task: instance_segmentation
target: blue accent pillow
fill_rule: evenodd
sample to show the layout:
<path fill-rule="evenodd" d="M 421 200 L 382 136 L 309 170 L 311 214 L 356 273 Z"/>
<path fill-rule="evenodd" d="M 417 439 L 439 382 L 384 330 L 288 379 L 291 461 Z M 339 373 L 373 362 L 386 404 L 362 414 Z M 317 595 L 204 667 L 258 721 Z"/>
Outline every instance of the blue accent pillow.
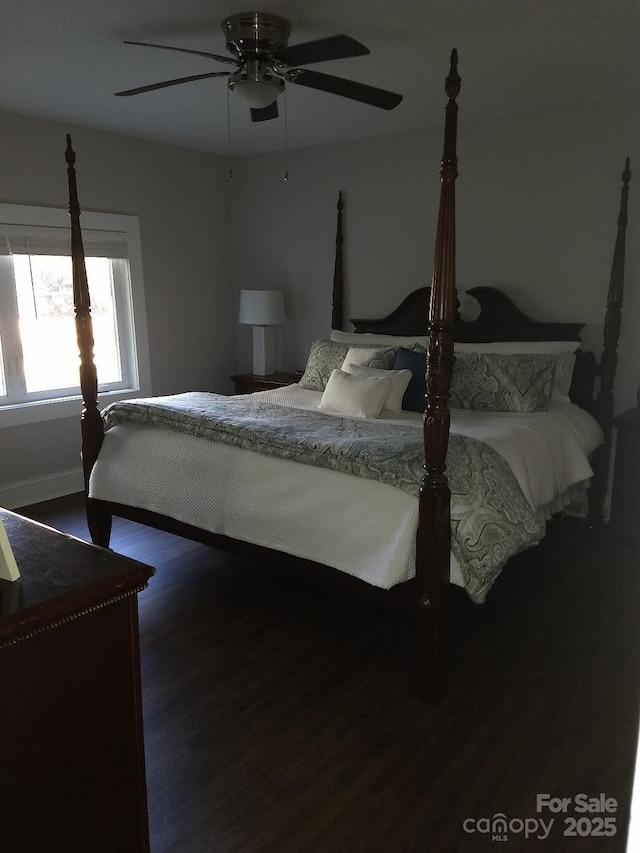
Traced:
<path fill-rule="evenodd" d="M 393 365 L 393 370 L 408 369 L 413 373 L 403 397 L 401 409 L 423 413 L 425 404 L 425 350 L 415 351 L 404 348 L 398 348 Z"/>

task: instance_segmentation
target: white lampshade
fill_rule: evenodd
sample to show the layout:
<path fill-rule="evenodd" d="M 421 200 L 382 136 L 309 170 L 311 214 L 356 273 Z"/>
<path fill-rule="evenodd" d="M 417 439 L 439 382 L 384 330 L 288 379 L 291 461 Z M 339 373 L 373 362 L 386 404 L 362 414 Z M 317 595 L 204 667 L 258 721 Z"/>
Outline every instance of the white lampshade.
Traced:
<path fill-rule="evenodd" d="M 240 299 L 239 323 L 257 326 L 266 326 L 277 325 L 284 322 L 285 317 L 283 291 L 278 290 L 241 290 Z"/>

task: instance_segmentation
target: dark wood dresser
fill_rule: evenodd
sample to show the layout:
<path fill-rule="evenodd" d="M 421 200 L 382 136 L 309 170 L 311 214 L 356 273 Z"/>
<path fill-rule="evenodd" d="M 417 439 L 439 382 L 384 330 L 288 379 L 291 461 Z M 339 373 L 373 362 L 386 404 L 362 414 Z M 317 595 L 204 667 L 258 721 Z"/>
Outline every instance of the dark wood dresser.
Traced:
<path fill-rule="evenodd" d="M 615 418 L 614 422 L 617 428 L 617 435 L 610 521 L 616 540 L 631 545 L 640 546 L 640 408 L 634 408 Z"/>
<path fill-rule="evenodd" d="M 0 830 L 1 849 L 13 853 L 90 853 L 135 853 L 149 850 L 140 678 L 137 597 L 154 571 L 149 566 L 84 542 L 0 508 L 1 516 L 22 577 L 14 582 L 0 580 Z"/>

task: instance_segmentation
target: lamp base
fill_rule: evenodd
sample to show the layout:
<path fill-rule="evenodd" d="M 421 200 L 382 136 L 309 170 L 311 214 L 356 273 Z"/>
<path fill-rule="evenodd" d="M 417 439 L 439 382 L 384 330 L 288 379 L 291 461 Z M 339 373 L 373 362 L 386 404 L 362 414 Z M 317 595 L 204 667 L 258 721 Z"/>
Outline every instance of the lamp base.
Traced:
<path fill-rule="evenodd" d="M 253 326 L 253 371 L 254 375 L 263 376 L 273 374 L 275 370 L 274 361 L 274 328 L 271 326 Z"/>

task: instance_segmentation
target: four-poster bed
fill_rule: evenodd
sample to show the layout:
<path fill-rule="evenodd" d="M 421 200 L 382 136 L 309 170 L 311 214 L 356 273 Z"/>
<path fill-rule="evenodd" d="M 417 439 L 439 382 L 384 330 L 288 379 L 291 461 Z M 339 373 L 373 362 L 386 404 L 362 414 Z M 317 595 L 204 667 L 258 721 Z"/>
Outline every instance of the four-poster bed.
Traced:
<path fill-rule="evenodd" d="M 457 481 L 468 476 L 460 472 L 464 461 L 475 454 L 504 467 L 509 478 L 509 498 L 497 496 L 492 503 L 518 505 L 517 519 L 508 519 L 514 542 L 506 557 L 530 546 L 543 537 L 540 515 L 550 501 L 539 499 L 532 510 L 530 496 L 523 496 L 528 475 L 513 475 L 516 457 L 507 465 L 493 446 L 507 447 L 514 439 L 489 440 L 490 447 L 476 440 L 485 433 L 487 418 L 466 428 L 458 427 L 468 413 L 458 414 L 453 431 L 449 398 L 455 358 L 459 365 L 485 356 L 472 352 L 469 359 L 459 349 L 454 359 L 454 340 L 458 346 L 491 342 L 563 342 L 562 356 L 570 357 L 571 398 L 582 407 L 589 438 L 576 453 L 577 472 L 565 485 L 572 485 L 591 474 L 585 456 L 599 443 L 593 438 L 591 411 L 599 420 L 605 440 L 595 472 L 601 483 L 607 483 L 608 446 L 611 434 L 613 378 L 624 276 L 624 230 L 629 179 L 628 163 L 624 175 L 615 261 L 609 289 L 600 392 L 594 401 L 593 390 L 598 369 L 594 357 L 576 351 L 581 324 L 539 323 L 523 315 L 506 296 L 491 288 L 477 288 L 469 292 L 480 302 L 481 312 L 477 321 L 466 322 L 458 315 L 455 289 L 455 183 L 457 98 L 461 84 L 453 51 L 447 88 L 444 152 L 441 165 L 441 197 L 431 287 L 414 291 L 388 316 L 379 320 L 353 320 L 356 335 L 361 336 L 362 344 L 343 339 L 343 353 L 337 340 L 332 352 L 352 354 L 351 344 L 368 353 L 373 334 L 383 336 L 370 350 L 417 355 L 424 368 L 411 375 L 411 382 L 424 376 L 424 392 L 419 393 L 426 404 L 415 431 L 416 416 L 396 409 L 389 418 L 399 436 L 418 434 L 418 457 L 414 447 L 408 464 L 410 489 L 390 487 L 400 504 L 391 511 L 386 503 L 380 525 L 388 524 L 381 548 L 394 536 L 403 542 L 403 556 L 392 560 L 411 561 L 411 572 L 371 582 L 364 571 L 336 570 L 336 564 L 324 559 L 320 539 L 301 553 L 280 535 L 253 540 L 242 533 L 253 519 L 255 502 L 274 505 L 298 481 L 289 479 L 312 467 L 320 498 L 313 511 L 323 513 L 328 504 L 347 519 L 347 526 L 358 518 L 356 493 L 349 490 L 366 482 L 367 496 L 390 489 L 388 482 L 373 482 L 368 477 L 389 478 L 378 449 L 362 456 L 363 442 L 383 444 L 388 440 L 365 418 L 335 417 L 336 397 L 326 397 L 335 380 L 369 394 L 377 382 L 380 399 L 390 399 L 391 381 L 379 373 L 402 374 L 406 384 L 408 370 L 390 370 L 392 362 L 334 366 L 326 377 L 318 381 L 309 363 L 299 387 L 284 389 L 284 400 L 273 396 L 274 391 L 230 399 L 218 395 L 176 395 L 181 398 L 158 398 L 159 412 L 149 401 L 111 406 L 104 420 L 98 409 L 90 308 L 79 219 L 74 158 L 69 139 L 67 149 L 75 297 L 84 409 L 82 414 L 82 450 L 89 527 L 94 543 L 108 546 L 112 514 L 115 514 L 230 549 L 276 558 L 315 577 L 407 607 L 416 623 L 416 692 L 421 695 L 433 695 L 441 661 L 442 634 L 446 615 L 444 595 L 453 574 L 453 553 L 464 576 L 467 557 L 457 539 L 452 543 L 451 490 L 448 475 Z M 274 409 L 291 406 L 288 415 L 301 433 L 309 429 L 307 411 L 348 433 L 348 444 L 356 444 L 357 460 L 345 470 L 342 452 L 326 447 L 311 466 L 288 446 L 280 446 L 279 425 L 267 438 L 244 429 L 249 421 L 266 421 Z M 197 492 L 197 507 L 187 499 L 179 513 L 167 510 L 166 488 L 156 481 L 154 494 L 144 494 L 150 456 L 158 455 L 156 446 L 149 450 L 151 440 L 161 436 L 169 449 L 179 442 L 180 460 L 162 457 L 164 468 L 191 466 L 188 471 L 200 471 L 203 434 L 208 443 L 206 454 L 221 454 L 223 460 L 216 472 L 202 473 L 199 491 L 191 477 L 190 488 Z M 342 330 L 343 276 L 342 276 L 342 193 L 338 202 L 332 328 Z M 366 529 L 345 562 L 376 562 L 377 541 L 361 519 L 368 518 L 368 509 L 362 510 L 359 527 Z M 544 361 L 547 408 L 552 394 L 550 377 L 559 365 L 558 356 L 533 347 L 516 352 L 525 364 Z M 521 427 L 521 433 L 534 433 L 530 425 L 539 412 L 528 408 L 518 409 L 511 420 Z M 210 427 L 200 411 L 215 397 L 225 426 Z M 480 601 L 496 576 L 483 574 L 484 568 L 471 584 Z M 212 501 L 225 524 L 208 524 L 199 509 Z M 604 486 L 592 489 L 591 520 L 601 515 Z M 136 467 L 125 490 L 113 473 L 119 457 L 121 469 Z M 470 510 L 457 504 L 454 527 L 458 531 Z M 538 429 L 535 441 L 544 445 L 550 426 Z M 186 416 L 190 427 L 184 437 L 175 423 Z M 246 480 L 248 491 L 233 493 L 239 480 Z M 239 460 L 251 457 L 251 468 L 242 469 Z M 499 550 L 503 543 L 490 540 L 488 550 Z M 346 503 L 334 501 L 335 494 L 344 491 Z M 314 433 L 311 442 L 316 452 L 321 442 Z M 326 540 L 334 537 L 320 526 L 319 533 Z M 368 539 L 372 540 L 371 558 L 365 554 Z M 398 455 L 406 455 L 406 445 L 399 446 Z M 233 438 L 226 425 L 233 420 Z M 394 335 L 400 344 L 388 346 Z M 498 509 L 508 517 L 509 509 Z"/>

